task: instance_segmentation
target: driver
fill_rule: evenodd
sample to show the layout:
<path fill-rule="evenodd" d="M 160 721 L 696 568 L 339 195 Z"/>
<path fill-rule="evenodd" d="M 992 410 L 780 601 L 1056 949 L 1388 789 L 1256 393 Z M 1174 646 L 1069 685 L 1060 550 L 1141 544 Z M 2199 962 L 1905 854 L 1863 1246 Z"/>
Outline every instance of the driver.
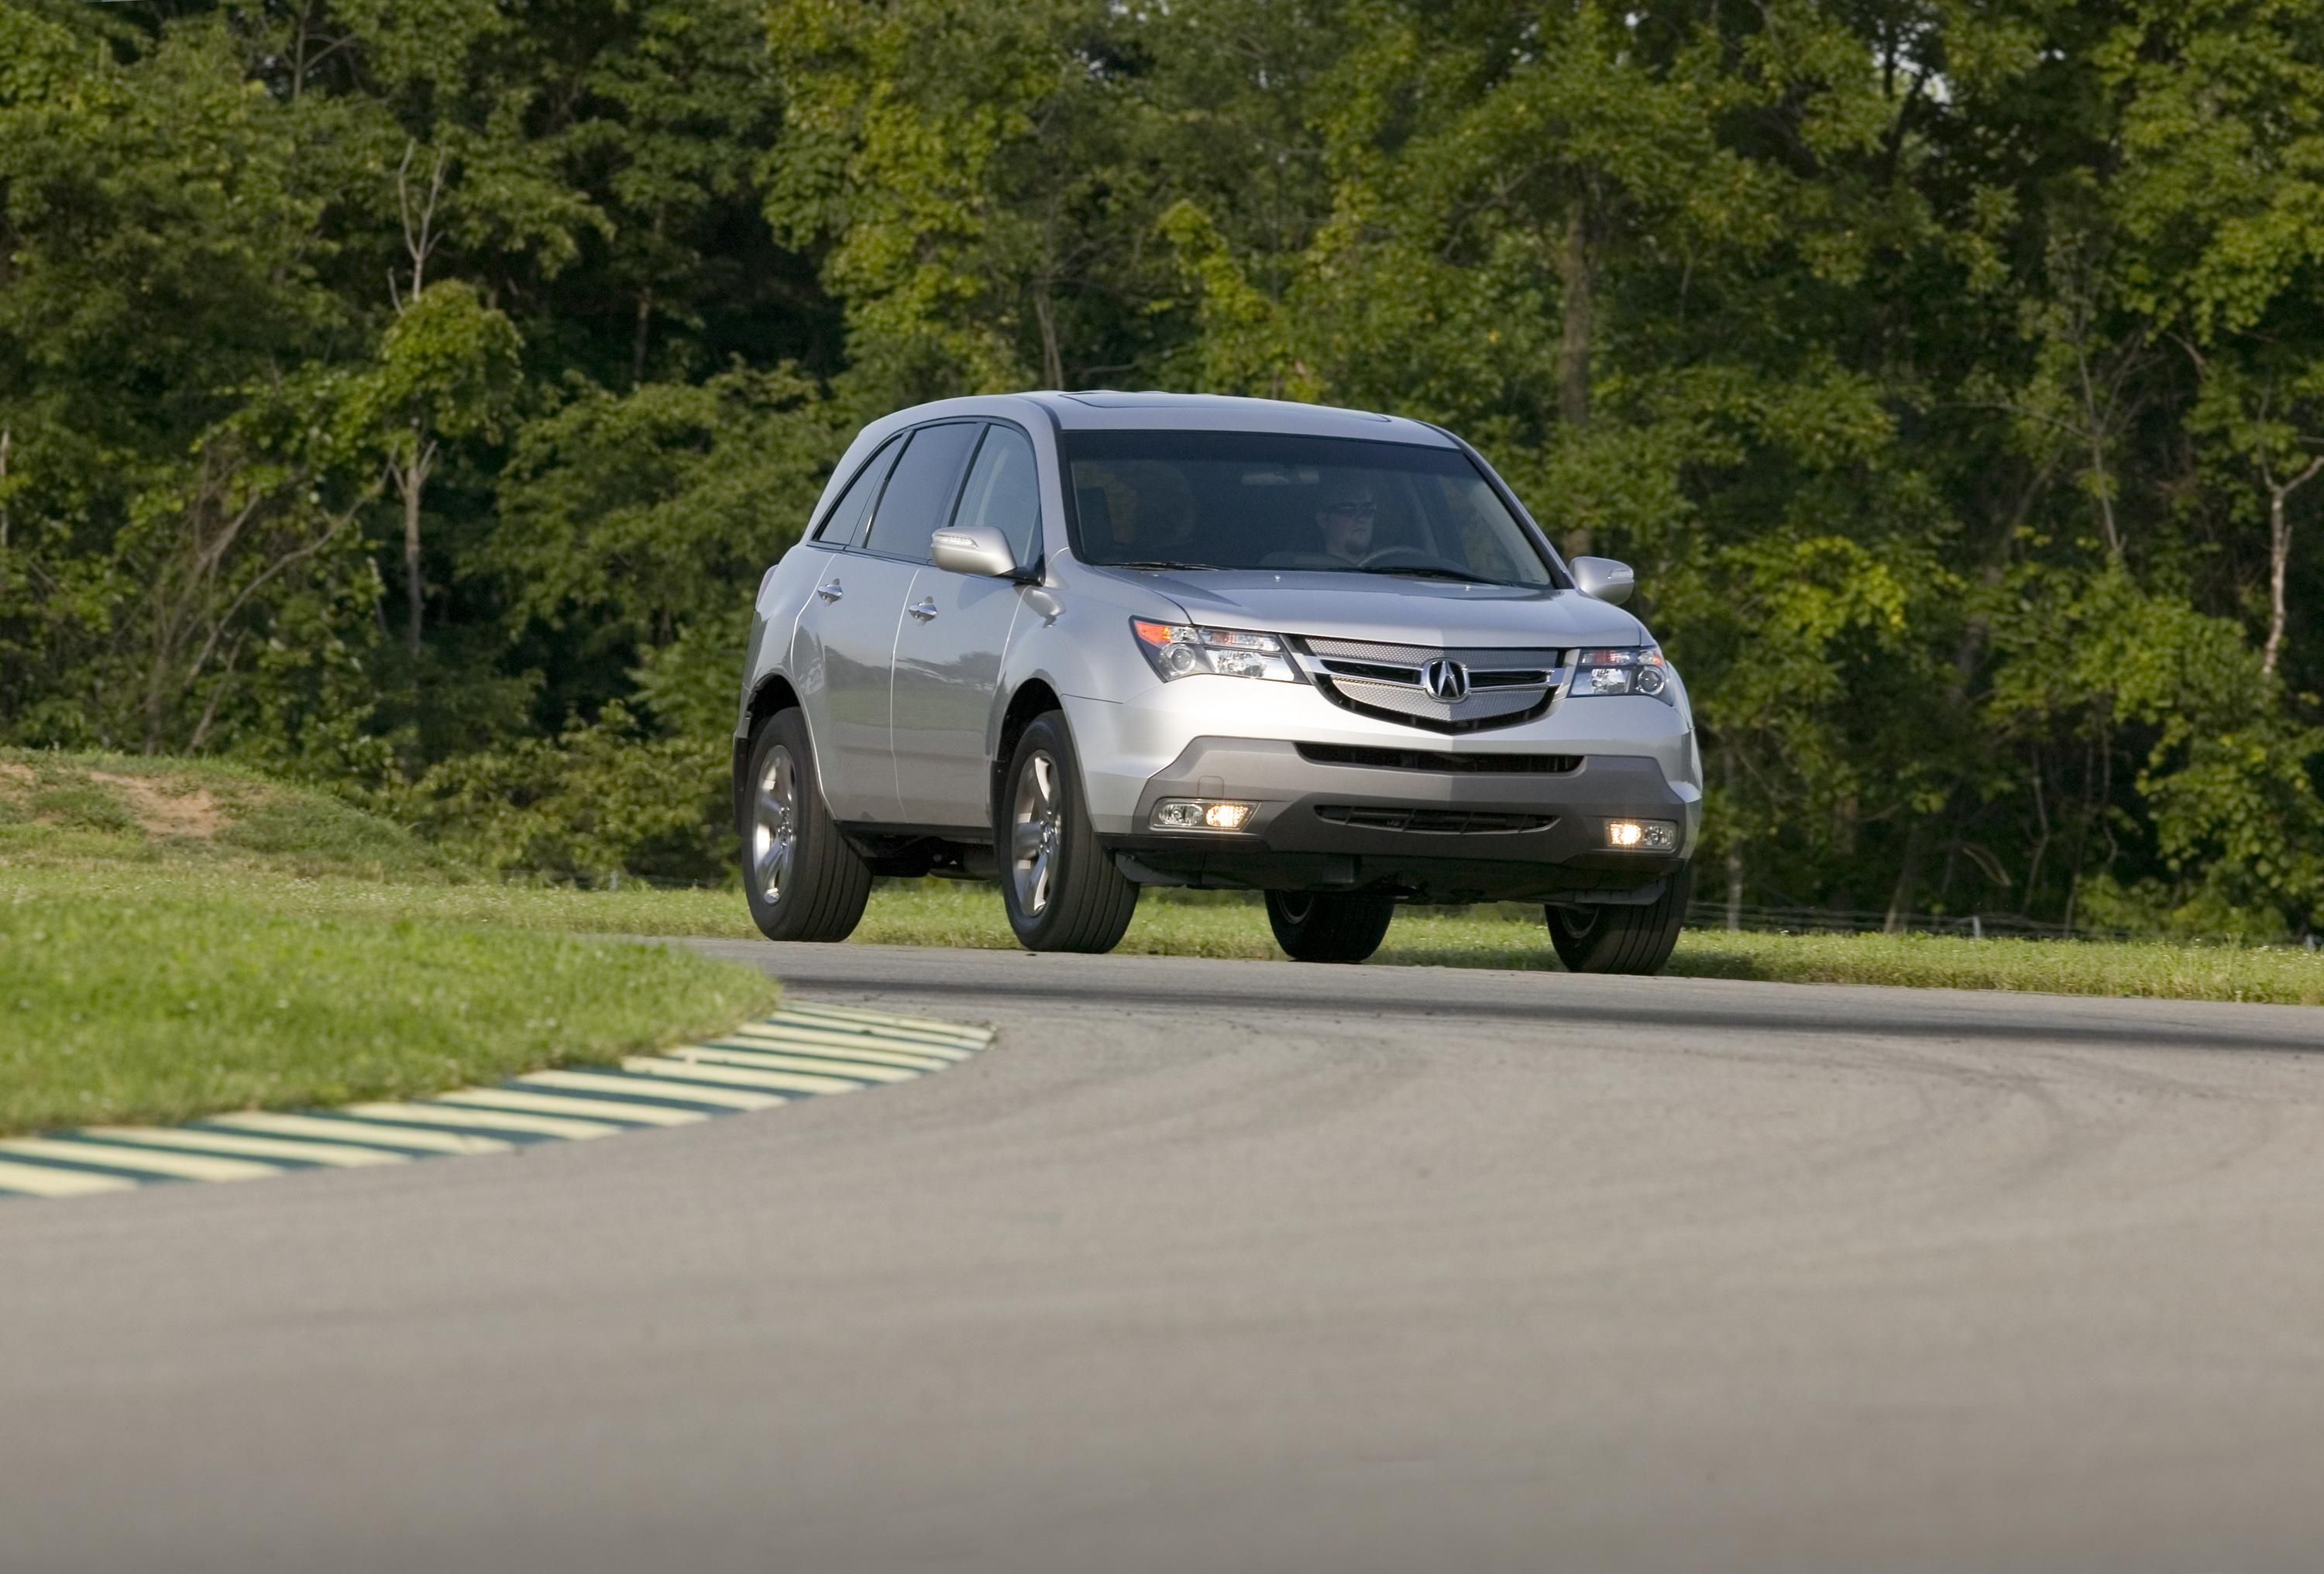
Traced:
<path fill-rule="evenodd" d="M 1370 552 L 1376 506 L 1370 488 L 1359 479 L 1334 483 L 1327 490 L 1315 515 L 1325 555 L 1351 565 L 1360 564 Z"/>

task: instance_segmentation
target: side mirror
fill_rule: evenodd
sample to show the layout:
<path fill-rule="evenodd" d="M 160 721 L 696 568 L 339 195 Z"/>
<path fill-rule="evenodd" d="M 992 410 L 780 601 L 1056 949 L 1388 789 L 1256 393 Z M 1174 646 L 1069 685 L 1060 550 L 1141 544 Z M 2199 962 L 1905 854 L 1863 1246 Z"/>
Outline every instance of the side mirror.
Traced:
<path fill-rule="evenodd" d="M 1570 566 L 1579 590 L 1584 594 L 1618 605 L 1627 603 L 1635 589 L 1636 580 L 1632 567 L 1619 561 L 1598 557 L 1583 556 L 1573 558 Z"/>
<path fill-rule="evenodd" d="M 995 577 L 1016 577 L 1018 570 L 1013 549 L 1001 530 L 988 526 L 939 529 L 931 536 L 931 557 L 935 566 L 952 572 Z"/>

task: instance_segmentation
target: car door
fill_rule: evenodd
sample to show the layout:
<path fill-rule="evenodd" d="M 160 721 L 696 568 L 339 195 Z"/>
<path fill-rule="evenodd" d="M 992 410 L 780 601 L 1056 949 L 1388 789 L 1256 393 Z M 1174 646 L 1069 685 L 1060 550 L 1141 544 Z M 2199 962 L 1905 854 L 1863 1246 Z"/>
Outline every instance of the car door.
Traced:
<path fill-rule="evenodd" d="M 906 438 L 888 442 L 861 470 L 803 548 L 815 560 L 816 590 L 807 598 L 795 627 L 788 667 L 799 693 L 815 748 L 819 781 L 835 817 L 846 821 L 894 816 L 893 768 L 887 750 L 887 689 L 894 630 L 909 572 L 866 557 L 857 549 Z"/>
<path fill-rule="evenodd" d="M 825 786 L 835 818 L 849 823 L 911 824 L 899 801 L 891 729 L 892 680 L 899 629 L 915 577 L 927 561 L 930 536 L 949 517 L 969 456 L 981 434 L 981 424 L 954 422 L 917 428 L 905 437 L 869 516 L 869 526 L 856 548 L 841 555 L 811 599 L 823 604 L 819 622 L 825 730 L 816 741 L 825 757 Z"/>
<path fill-rule="evenodd" d="M 930 564 L 916 574 L 897 638 L 891 724 L 903 815 L 909 824 L 963 830 L 988 829 L 991 763 L 986 756 L 986 739 L 1006 648 L 1023 603 L 1017 580 L 947 571 Z M 1038 560 L 1040 538 L 1038 472 L 1032 442 L 1014 426 L 995 422 L 984 429 L 951 523 L 997 528 L 1009 540 L 1021 568 Z"/>

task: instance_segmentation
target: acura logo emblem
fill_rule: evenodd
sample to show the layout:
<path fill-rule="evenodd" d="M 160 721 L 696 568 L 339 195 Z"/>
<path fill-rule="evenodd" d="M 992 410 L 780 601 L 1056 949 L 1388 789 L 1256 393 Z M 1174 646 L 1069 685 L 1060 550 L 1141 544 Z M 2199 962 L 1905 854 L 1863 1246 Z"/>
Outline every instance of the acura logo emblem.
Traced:
<path fill-rule="evenodd" d="M 1421 670 L 1422 686 L 1426 694 L 1435 700 L 1450 704 L 1467 698 L 1470 690 L 1470 679 L 1467 668 L 1462 663 L 1440 658 L 1429 660 Z"/>

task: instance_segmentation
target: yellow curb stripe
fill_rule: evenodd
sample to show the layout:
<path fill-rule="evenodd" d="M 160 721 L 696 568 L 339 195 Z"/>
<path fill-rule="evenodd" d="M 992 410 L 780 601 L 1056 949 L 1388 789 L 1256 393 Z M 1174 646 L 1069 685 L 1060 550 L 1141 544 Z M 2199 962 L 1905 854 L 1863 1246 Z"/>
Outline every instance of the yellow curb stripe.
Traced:
<path fill-rule="evenodd" d="M 53 1159 L 65 1164 L 79 1163 L 198 1181 L 235 1181 L 284 1174 L 281 1166 L 247 1160 L 198 1155 L 101 1144 L 26 1138 L 0 1142 L 0 1155 L 13 1153 L 30 1157 Z"/>
<path fill-rule="evenodd" d="M 86 1128 L 86 1135 L 134 1145 L 187 1149 L 246 1157 L 289 1159 L 332 1167 L 349 1168 L 396 1164 L 409 1162 L 408 1156 L 378 1149 L 332 1144 L 166 1128 L 107 1127 Z"/>
<path fill-rule="evenodd" d="M 575 1071 L 548 1071 L 530 1074 L 512 1080 L 521 1085 L 602 1092 L 640 1100 L 660 1098 L 711 1104 L 740 1110 L 754 1110 L 787 1101 L 781 1096 L 700 1086 L 691 1082 L 623 1077 Z"/>
<path fill-rule="evenodd" d="M 374 1103 L 349 1106 L 343 1112 L 371 1119 L 474 1130 L 523 1133 L 567 1140 L 584 1140 L 619 1134 L 632 1128 L 622 1124 L 497 1110 L 456 1108 L 438 1101 L 425 1104 Z"/>
<path fill-rule="evenodd" d="M 14 1192 L 40 1197 L 64 1197 L 134 1189 L 140 1183 L 120 1176 L 0 1162 L 0 1192 Z"/>
<path fill-rule="evenodd" d="M 668 1052 L 669 1058 L 687 1063 L 705 1063 L 776 1071 L 794 1071 L 840 1075 L 865 1082 L 893 1084 L 916 1079 L 921 1072 L 866 1062 L 842 1061 L 836 1058 L 684 1045 Z"/>
<path fill-rule="evenodd" d="M 347 1144 L 380 1143 L 431 1153 L 469 1155 L 512 1151 L 514 1145 L 505 1139 L 367 1120 L 323 1118 L 261 1111 L 209 1118 L 209 1123 L 257 1132 L 313 1137 Z"/>
<path fill-rule="evenodd" d="M 616 1105 L 606 1100 L 561 1097 L 501 1089 L 456 1091 L 440 1096 L 441 1101 L 475 1108 L 621 1121 L 659 1127 L 684 1126 L 709 1118 L 709 1112 L 645 1104 Z"/>
<path fill-rule="evenodd" d="M 858 1091 L 864 1083 L 826 1075 L 820 1076 L 773 1070 L 754 1070 L 696 1063 L 666 1057 L 633 1057 L 622 1063 L 624 1070 L 689 1084 L 703 1083 L 730 1087 L 770 1089 L 807 1094 L 833 1095 Z"/>

